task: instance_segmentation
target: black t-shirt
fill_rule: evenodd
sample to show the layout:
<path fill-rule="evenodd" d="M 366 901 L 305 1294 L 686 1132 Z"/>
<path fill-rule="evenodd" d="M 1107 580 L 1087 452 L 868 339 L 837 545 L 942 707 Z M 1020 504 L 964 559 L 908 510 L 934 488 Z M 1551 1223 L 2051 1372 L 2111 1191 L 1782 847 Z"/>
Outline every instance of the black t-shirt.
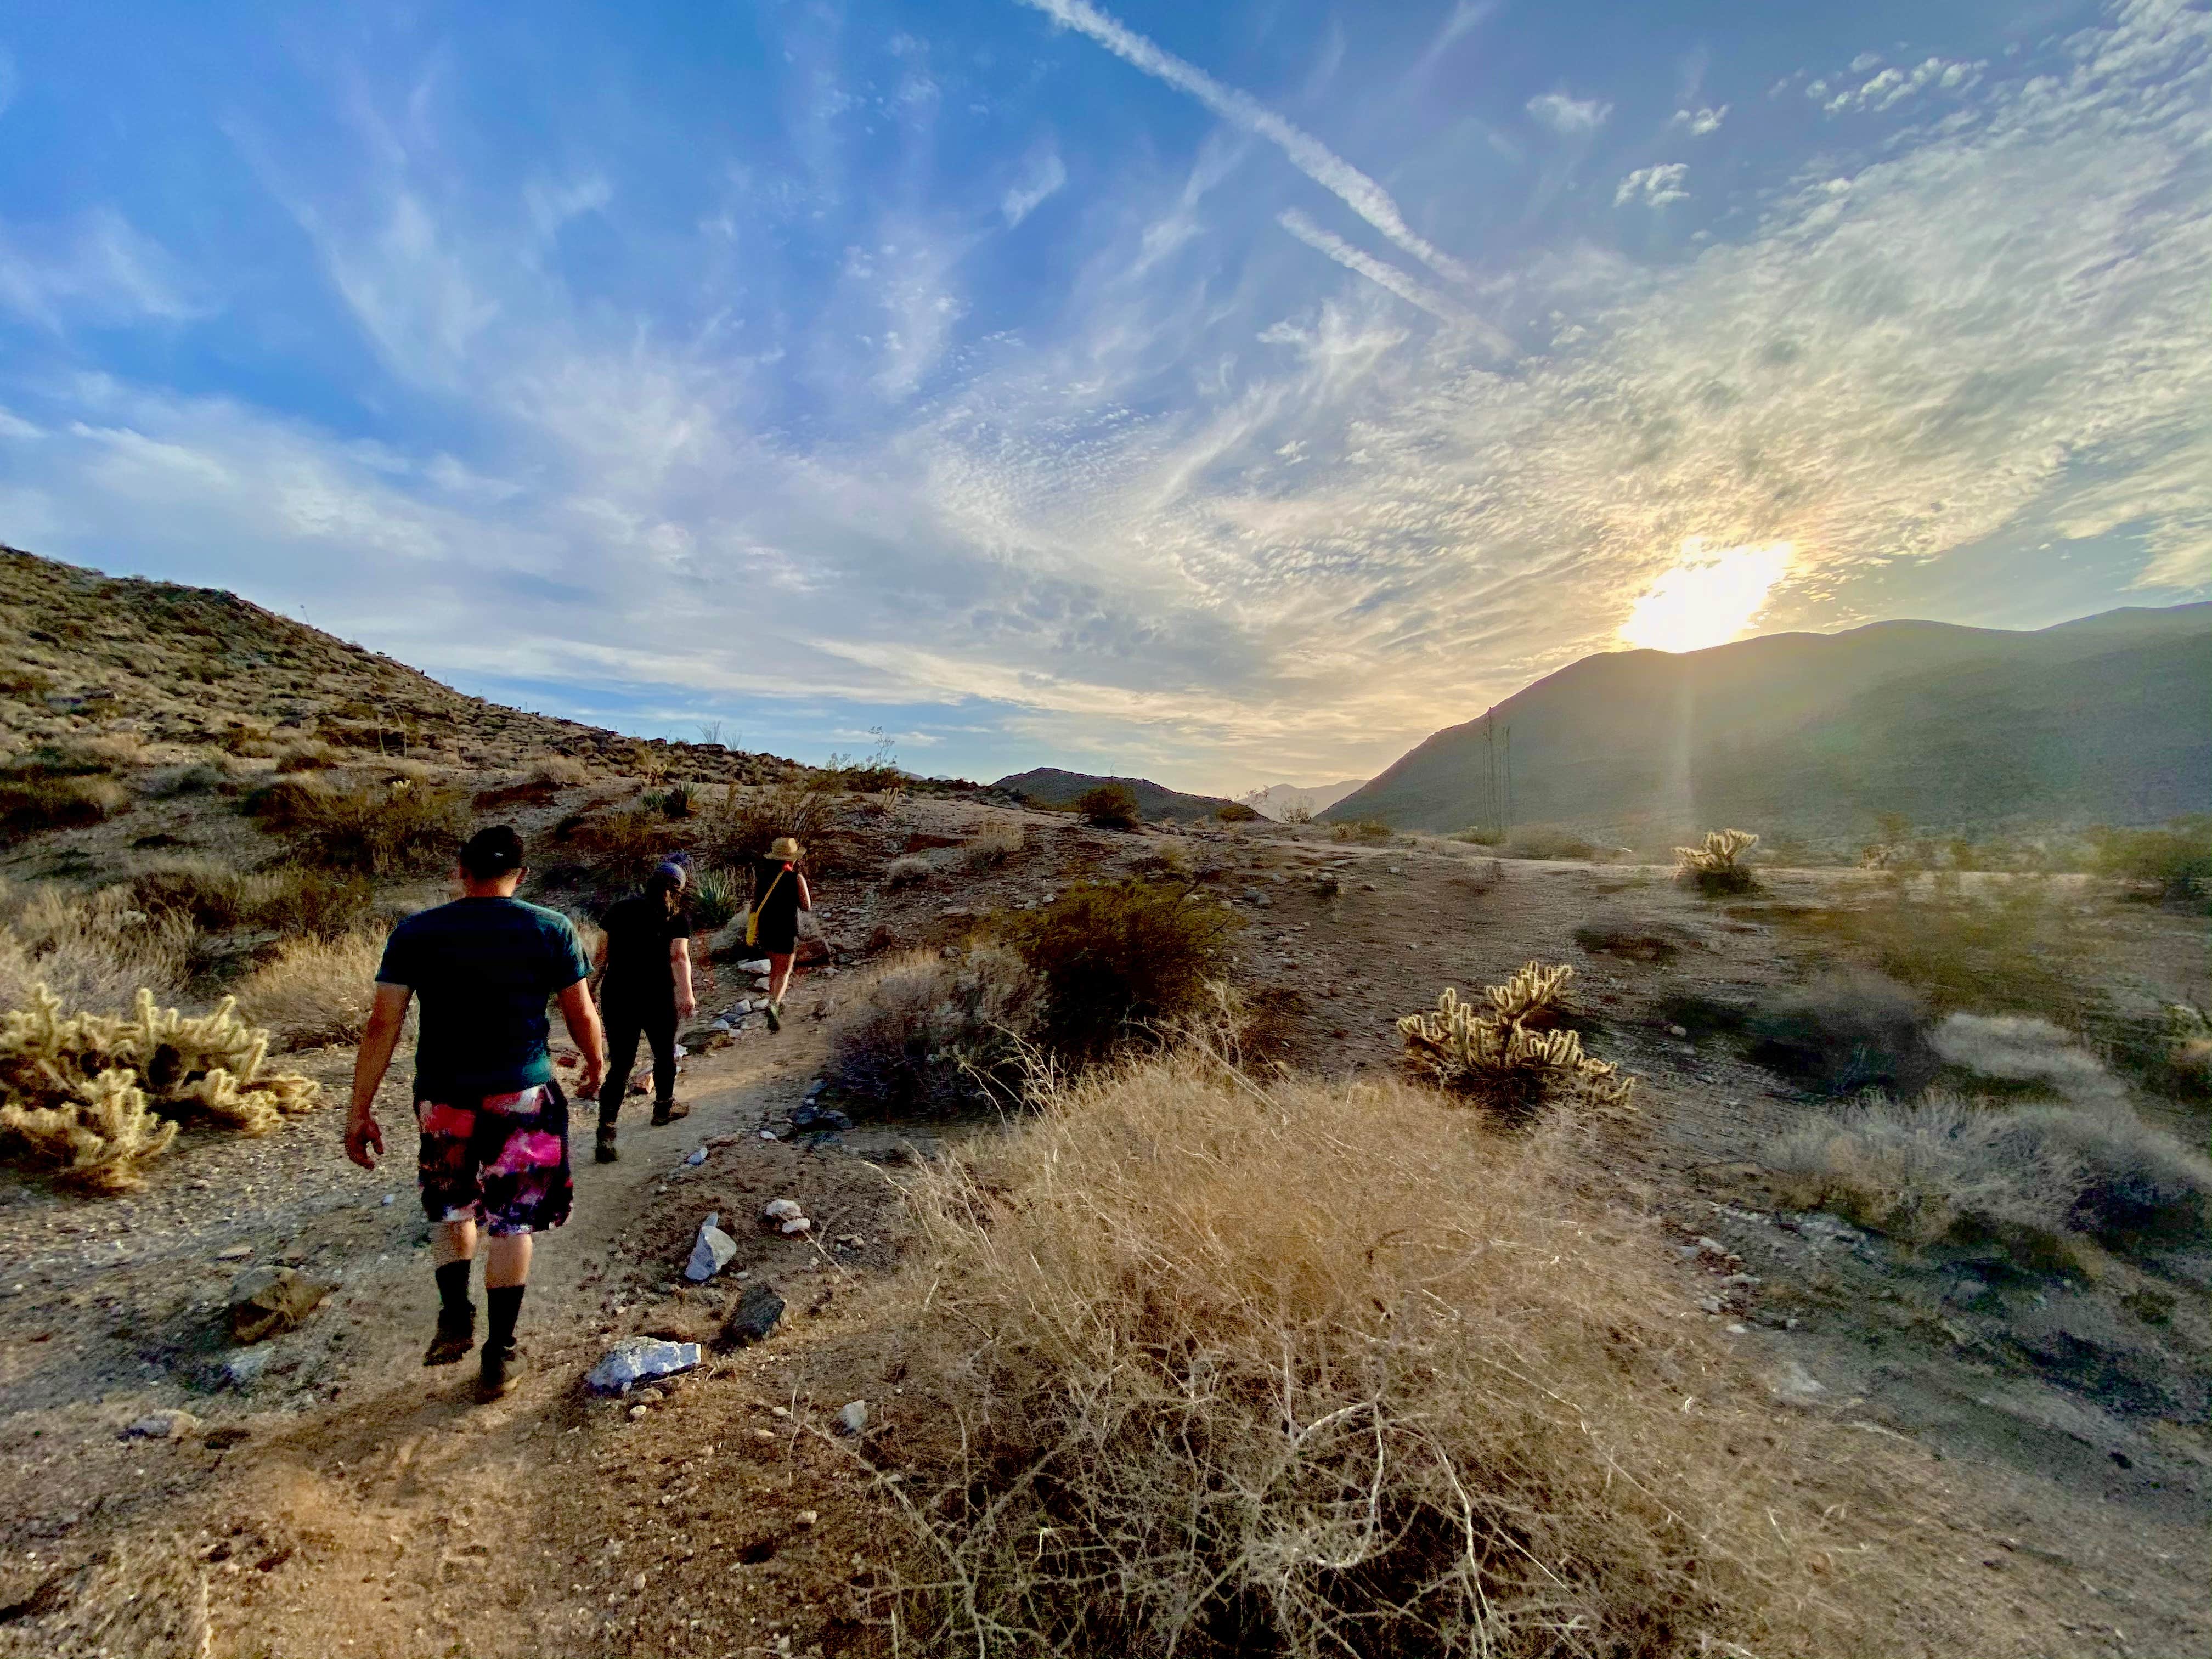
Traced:
<path fill-rule="evenodd" d="M 607 963 L 603 988 L 607 998 L 634 1002 L 655 1002 L 673 998 L 674 979 L 670 942 L 692 937 L 691 923 L 682 912 L 670 916 L 657 900 L 640 895 L 619 901 L 606 910 L 601 921 L 607 937 Z"/>
<path fill-rule="evenodd" d="M 754 909 L 759 919 L 759 934 L 763 939 L 795 938 L 800 897 L 799 874 L 793 866 L 777 858 L 756 857 L 753 875 Z"/>

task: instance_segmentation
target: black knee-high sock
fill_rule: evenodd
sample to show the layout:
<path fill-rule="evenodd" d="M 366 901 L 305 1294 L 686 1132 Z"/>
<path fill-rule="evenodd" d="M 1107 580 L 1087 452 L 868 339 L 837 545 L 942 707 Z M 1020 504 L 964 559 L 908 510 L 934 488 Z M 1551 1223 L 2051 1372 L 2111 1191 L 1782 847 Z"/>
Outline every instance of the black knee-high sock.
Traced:
<path fill-rule="evenodd" d="M 453 1319 L 473 1319 L 474 1309 L 469 1299 L 469 1287 L 471 1262 L 466 1259 L 447 1263 L 436 1268 L 434 1274 L 439 1291 L 442 1313 Z"/>
<path fill-rule="evenodd" d="M 512 1346 L 517 1319 L 526 1285 L 487 1287 L 488 1323 L 487 1342 L 489 1346 L 495 1349 Z"/>

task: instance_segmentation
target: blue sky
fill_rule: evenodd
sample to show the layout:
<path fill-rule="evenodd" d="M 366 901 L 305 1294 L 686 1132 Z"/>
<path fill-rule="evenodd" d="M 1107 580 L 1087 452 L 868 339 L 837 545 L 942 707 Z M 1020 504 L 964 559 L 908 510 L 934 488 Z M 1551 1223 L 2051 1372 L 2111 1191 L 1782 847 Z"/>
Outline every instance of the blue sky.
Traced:
<path fill-rule="evenodd" d="M 2212 18 L 2191 6 L 1402 3 L 886 3 L 125 6 L 86 1 L 0 17 L 0 540 L 104 568 L 228 586 L 490 696 L 652 735 L 717 720 L 744 744 L 816 759 L 884 727 L 917 769 L 985 776 L 1039 763 L 1136 772 L 1205 790 L 1366 775 L 1424 736 L 1585 652 L 1910 616 L 2013 627 L 2212 592 Z"/>

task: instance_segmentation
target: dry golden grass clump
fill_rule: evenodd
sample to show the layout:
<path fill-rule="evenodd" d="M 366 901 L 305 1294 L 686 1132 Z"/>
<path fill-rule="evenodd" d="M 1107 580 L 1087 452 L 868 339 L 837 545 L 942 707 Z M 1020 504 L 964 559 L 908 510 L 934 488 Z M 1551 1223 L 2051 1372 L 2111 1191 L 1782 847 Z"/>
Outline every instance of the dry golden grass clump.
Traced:
<path fill-rule="evenodd" d="M 2048 1255 L 2078 1234 L 2123 1249 L 2140 1235 L 2176 1236 L 2200 1229 L 2212 1206 L 2212 1164 L 2116 1101 L 2095 1109 L 2039 1104 L 2009 1109 L 1931 1094 L 1912 1104 L 1875 1096 L 1792 1129 L 1767 1148 L 1764 1161 L 1785 1178 L 1791 1207 L 1828 1209 L 1877 1231 L 1920 1244 L 1950 1237 L 1977 1243 L 1994 1237 L 2034 1257 Z"/>
<path fill-rule="evenodd" d="M 267 1028 L 287 1049 L 357 1042 L 366 1025 L 374 998 L 374 982 L 386 938 L 382 931 L 362 931 L 328 939 L 308 938 L 285 942 L 276 959 L 254 971 L 237 989 L 241 1014 L 255 1024 Z"/>
<path fill-rule="evenodd" d="M 82 1012 L 64 1018 L 58 998 L 38 985 L 24 1007 L 0 1014 L 0 1157 L 55 1171 L 63 1178 L 100 1190 L 121 1191 L 143 1184 L 140 1165 L 166 1149 L 181 1124 L 207 1121 L 248 1135 L 264 1133 L 317 1103 L 317 1085 L 297 1075 L 264 1073 L 270 1036 L 240 1020 L 229 997 L 205 1017 L 157 1008 L 151 992 L 142 988 L 131 1019 Z"/>
<path fill-rule="evenodd" d="M 1010 816 L 995 814 L 987 817 L 957 853 L 957 860 L 961 868 L 972 872 L 999 867 L 1025 849 L 1026 834 L 1021 821 Z"/>
<path fill-rule="evenodd" d="M 1477 1096 L 1490 1104 L 1526 1109 L 1563 1095 L 1595 1107 L 1619 1109 L 1627 1106 L 1633 1084 L 1616 1066 L 1586 1054 L 1575 1030 L 1553 1029 L 1560 994 L 1573 969 L 1531 962 L 1503 984 L 1486 988 L 1486 1012 L 1480 1004 L 1462 1001 L 1454 988 L 1443 988 L 1436 1009 L 1404 1017 L 1397 1024 L 1409 1057 L 1453 1089 Z"/>
<path fill-rule="evenodd" d="M 1698 1329 L 1679 1322 L 1648 1230 L 1573 1193 L 1564 1133 L 1488 1133 L 1424 1091 L 1398 1083 L 1255 1082 L 1205 1051 L 1185 1050 L 1054 1091 L 1019 1131 L 925 1172 L 910 1190 L 925 1248 L 893 1297 L 905 1402 L 890 1425 L 907 1476 L 893 1491 L 910 1522 L 895 1613 L 916 1651 L 1022 1654 L 1650 1656 L 1896 1650 L 1820 1600 L 1814 1577 L 1858 1545 L 1784 1473 L 1795 1446 Z"/>
<path fill-rule="evenodd" d="M 1699 847 L 1677 847 L 1677 878 L 1709 894 L 1741 893 L 1754 886 L 1756 879 L 1744 858 L 1759 843 L 1759 836 L 1733 828 L 1707 832 Z"/>

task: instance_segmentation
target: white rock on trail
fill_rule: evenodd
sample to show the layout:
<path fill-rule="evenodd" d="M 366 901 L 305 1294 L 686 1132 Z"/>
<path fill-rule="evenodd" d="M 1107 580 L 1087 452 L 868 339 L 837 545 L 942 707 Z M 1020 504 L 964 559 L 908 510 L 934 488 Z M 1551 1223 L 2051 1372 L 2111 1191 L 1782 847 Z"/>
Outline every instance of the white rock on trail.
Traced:
<path fill-rule="evenodd" d="M 801 1206 L 788 1198 L 780 1198 L 772 1200 L 764 1206 L 762 1213 L 764 1218 L 780 1223 L 799 1218 L 804 1214 Z"/>
<path fill-rule="evenodd" d="M 618 1341 L 586 1376 L 586 1385 L 597 1393 L 623 1395 L 640 1382 L 689 1370 L 700 1364 L 701 1351 L 697 1343 L 669 1341 L 648 1337 L 631 1336 Z"/>
<path fill-rule="evenodd" d="M 835 1421 L 838 1432 L 855 1437 L 864 1431 L 869 1420 L 868 1407 L 864 1401 L 855 1400 L 846 1403 L 836 1414 Z"/>
<path fill-rule="evenodd" d="M 686 1279 L 694 1283 L 703 1283 L 726 1267 L 737 1253 L 736 1241 L 719 1227 L 719 1212 L 709 1212 L 696 1237 L 691 1255 L 684 1271 Z"/>

